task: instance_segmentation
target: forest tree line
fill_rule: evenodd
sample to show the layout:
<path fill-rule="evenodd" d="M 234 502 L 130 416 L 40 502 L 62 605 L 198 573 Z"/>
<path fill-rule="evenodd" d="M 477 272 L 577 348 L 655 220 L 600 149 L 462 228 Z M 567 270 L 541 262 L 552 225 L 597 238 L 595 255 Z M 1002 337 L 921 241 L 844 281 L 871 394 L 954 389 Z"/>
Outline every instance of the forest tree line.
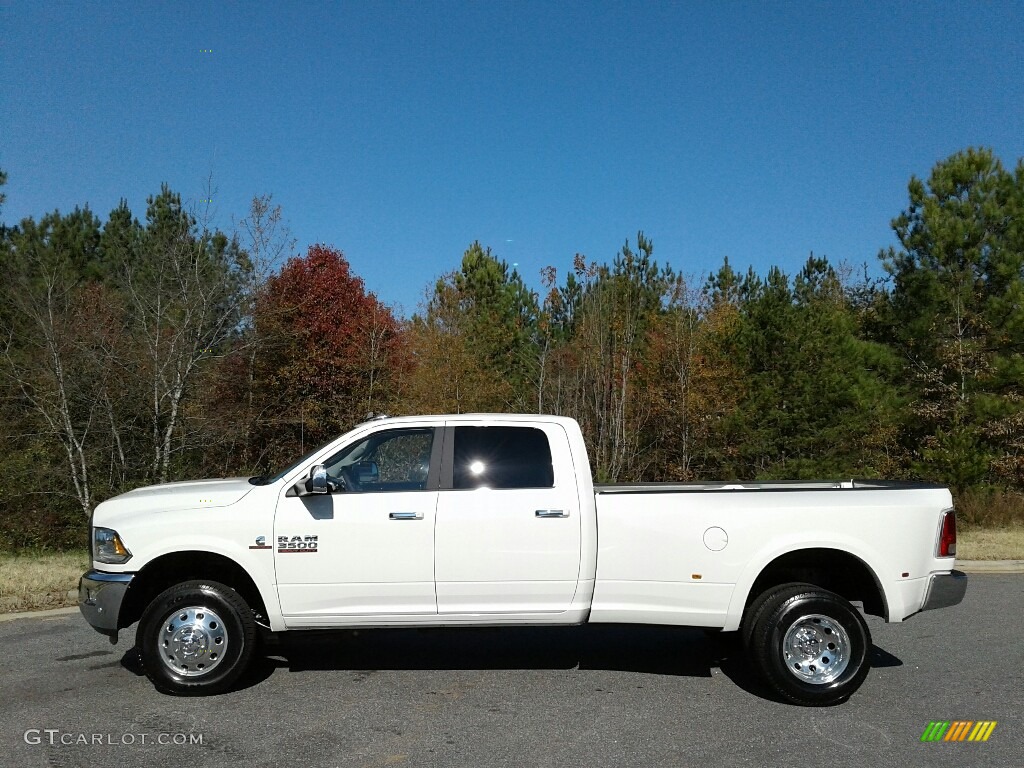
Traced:
<path fill-rule="evenodd" d="M 86 207 L 0 227 L 0 534 L 8 547 L 83 546 L 89 513 L 103 499 L 141 485 L 196 477 L 254 475 L 281 467 L 375 413 L 536 412 L 573 416 L 583 427 L 595 476 L 600 481 L 884 477 L 940 481 L 975 506 L 974 521 L 986 522 L 985 509 L 1013 499 L 1009 519 L 1024 523 L 1024 159 L 1010 171 L 987 149 L 967 149 L 938 163 L 926 179 L 910 179 L 907 207 L 891 221 L 897 244 L 878 254 L 884 270 L 851 269 L 812 254 L 799 271 L 736 272 L 727 259 L 713 273 L 691 279 L 655 258 L 654 244 L 641 232 L 624 243 L 610 262 L 598 262 L 577 253 L 566 269 L 546 268 L 538 292 L 487 247 L 474 241 L 454 270 L 438 279 L 415 316 L 402 319 L 364 286 L 339 249 L 316 244 L 297 256 L 281 210 L 268 195 L 255 198 L 248 214 L 231 233 L 215 228 L 165 185 L 149 199 L 141 220 L 123 202 L 103 221 Z"/>

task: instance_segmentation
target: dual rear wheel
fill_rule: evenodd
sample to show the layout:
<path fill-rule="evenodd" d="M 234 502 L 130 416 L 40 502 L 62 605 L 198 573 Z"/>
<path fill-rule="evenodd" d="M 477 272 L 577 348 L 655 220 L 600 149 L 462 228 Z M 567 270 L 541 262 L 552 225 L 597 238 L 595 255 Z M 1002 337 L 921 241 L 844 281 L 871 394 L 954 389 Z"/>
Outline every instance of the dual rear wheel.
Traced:
<path fill-rule="evenodd" d="M 779 696 L 792 703 L 813 706 L 824 706 L 843 702 L 859 688 L 869 672 L 870 633 L 862 614 L 842 596 L 810 584 L 790 583 L 772 588 L 755 599 L 749 608 L 741 630 L 745 656 L 754 669 Z"/>

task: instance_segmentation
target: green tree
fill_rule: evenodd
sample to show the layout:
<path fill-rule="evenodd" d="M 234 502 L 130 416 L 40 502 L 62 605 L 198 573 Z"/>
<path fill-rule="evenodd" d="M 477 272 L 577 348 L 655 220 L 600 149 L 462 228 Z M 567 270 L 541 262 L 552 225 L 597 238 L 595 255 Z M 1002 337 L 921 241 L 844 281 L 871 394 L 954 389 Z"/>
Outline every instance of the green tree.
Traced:
<path fill-rule="evenodd" d="M 898 393 L 889 382 L 893 360 L 886 347 L 858 338 L 855 314 L 846 300 L 839 277 L 826 260 L 811 256 L 792 283 L 778 267 L 770 269 L 765 280 L 747 280 L 735 342 L 747 390 L 731 428 L 740 448 L 732 473 L 738 476 L 811 478 L 817 476 L 885 474 L 891 467 L 899 404 Z"/>
<path fill-rule="evenodd" d="M 144 229 L 129 208 L 126 200 L 122 199 L 117 206 L 112 210 L 103 226 L 99 242 L 100 252 L 100 259 L 107 272 L 119 264 L 132 263 L 140 257 L 145 233 Z"/>
<path fill-rule="evenodd" d="M 8 258 L 20 262 L 22 269 L 28 261 L 34 261 L 38 267 L 48 270 L 58 270 L 73 281 L 99 279 L 104 273 L 100 248 L 101 230 L 101 221 L 86 206 L 82 208 L 76 207 L 70 214 L 62 214 L 59 210 L 46 214 L 37 221 L 30 217 L 22 220 L 18 226 L 9 232 L 11 251 Z"/>
<path fill-rule="evenodd" d="M 912 445 L 918 445 L 916 472 L 962 489 L 987 479 L 1024 487 L 1024 217 L 1024 160 L 1010 173 L 988 149 L 972 149 L 961 151 L 934 166 L 926 182 L 914 177 L 909 184 L 909 207 L 891 223 L 900 244 L 880 254 L 893 282 L 888 318 L 891 337 L 915 383 L 914 419 L 908 436 Z"/>
<path fill-rule="evenodd" d="M 518 272 L 475 241 L 464 253 L 460 269 L 438 281 L 427 305 L 426 316 L 416 321 L 424 328 L 429 327 L 460 339 L 459 344 L 476 362 L 480 369 L 473 376 L 476 381 L 483 375 L 492 384 L 485 387 L 495 399 L 490 408 L 505 410 L 523 410 L 535 402 L 532 392 L 538 379 L 538 334 L 539 308 L 536 294 L 527 288 Z M 453 347 L 450 343 L 435 348 Z"/>
<path fill-rule="evenodd" d="M 411 363 L 401 384 L 403 410 L 410 413 L 455 413 L 511 410 L 515 395 L 512 385 L 486 363 L 464 327 L 464 316 L 460 314 L 459 303 L 455 296 L 445 296 L 456 291 L 451 281 L 441 281 L 434 289 L 428 311 L 421 315 L 416 315 L 404 325 Z"/>

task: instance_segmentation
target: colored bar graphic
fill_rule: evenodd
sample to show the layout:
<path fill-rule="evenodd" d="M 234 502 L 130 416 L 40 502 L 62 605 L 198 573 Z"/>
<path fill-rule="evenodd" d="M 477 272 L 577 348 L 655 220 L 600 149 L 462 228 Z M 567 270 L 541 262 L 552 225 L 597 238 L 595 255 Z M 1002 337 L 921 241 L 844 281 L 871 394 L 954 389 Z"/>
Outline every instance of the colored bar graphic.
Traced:
<path fill-rule="evenodd" d="M 974 730 L 969 738 L 972 741 L 987 741 L 991 735 L 997 723 L 996 721 L 983 721 L 978 723 Z"/>
<path fill-rule="evenodd" d="M 967 729 L 972 723 L 968 721 L 954 721 L 944 740 L 947 741 L 961 741 L 966 735 Z"/>
<path fill-rule="evenodd" d="M 925 742 L 936 742 L 941 741 L 954 742 L 971 741 L 978 742 L 987 741 L 997 725 L 997 721 L 930 721 L 921 736 L 920 741 Z"/>

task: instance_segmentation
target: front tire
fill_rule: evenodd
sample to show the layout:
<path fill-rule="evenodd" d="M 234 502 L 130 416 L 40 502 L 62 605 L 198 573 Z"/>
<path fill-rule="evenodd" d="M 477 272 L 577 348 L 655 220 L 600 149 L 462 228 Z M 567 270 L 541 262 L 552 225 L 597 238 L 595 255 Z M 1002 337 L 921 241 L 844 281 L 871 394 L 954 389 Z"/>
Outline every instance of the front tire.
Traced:
<path fill-rule="evenodd" d="M 809 584 L 785 585 L 772 591 L 761 606 L 750 635 L 749 651 L 756 669 L 776 693 L 789 702 L 809 706 L 827 706 L 845 701 L 861 686 L 869 671 L 870 632 L 863 617 L 857 609 L 839 595 Z"/>
<path fill-rule="evenodd" d="M 256 629 L 252 611 L 238 593 L 222 583 L 210 581 L 190 581 L 168 588 L 151 602 L 142 615 L 137 633 L 137 642 L 146 676 L 163 692 L 177 694 L 210 694 L 224 691 L 232 685 L 247 667 L 253 653 L 256 640 Z"/>

